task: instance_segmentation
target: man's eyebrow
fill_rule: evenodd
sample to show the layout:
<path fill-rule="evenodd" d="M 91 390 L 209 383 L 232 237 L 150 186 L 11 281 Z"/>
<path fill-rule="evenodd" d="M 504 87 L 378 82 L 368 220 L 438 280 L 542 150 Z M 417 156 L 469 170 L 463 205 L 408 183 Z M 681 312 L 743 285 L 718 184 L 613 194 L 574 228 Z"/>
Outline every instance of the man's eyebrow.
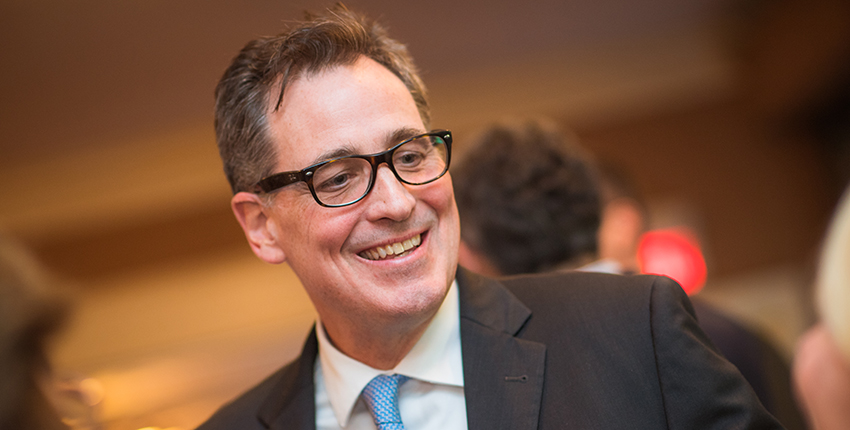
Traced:
<path fill-rule="evenodd" d="M 344 146 L 327 151 L 320 154 L 311 162 L 311 166 L 325 161 L 342 157 L 354 155 L 367 155 L 358 153 L 352 144 L 346 144 Z M 409 127 L 404 127 L 389 133 L 386 139 L 386 147 L 387 149 L 405 140 L 424 133 L 424 131 L 420 129 Z"/>
<path fill-rule="evenodd" d="M 327 151 L 320 154 L 316 157 L 310 165 L 314 165 L 325 161 L 333 159 L 357 154 L 357 153 L 352 144 L 346 144 L 344 146 Z"/>
<path fill-rule="evenodd" d="M 405 140 L 424 133 L 426 132 L 422 130 L 415 128 L 407 127 L 396 130 L 390 134 L 387 140 L 387 149 Z"/>

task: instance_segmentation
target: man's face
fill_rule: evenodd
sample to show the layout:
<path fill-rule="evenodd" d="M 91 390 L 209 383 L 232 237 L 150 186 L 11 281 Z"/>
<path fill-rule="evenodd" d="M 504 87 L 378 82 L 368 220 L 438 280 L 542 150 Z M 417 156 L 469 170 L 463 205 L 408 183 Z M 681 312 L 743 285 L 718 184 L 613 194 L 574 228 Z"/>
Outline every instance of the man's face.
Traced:
<path fill-rule="evenodd" d="M 286 260 L 299 277 L 327 328 L 334 324 L 421 323 L 431 318 L 443 300 L 456 271 L 459 234 L 459 221 L 449 174 L 427 185 L 410 186 L 399 183 L 386 164 L 379 166 L 373 189 L 363 200 L 349 206 L 334 208 L 321 207 L 312 197 L 305 183 L 291 185 L 277 192 L 269 209 L 268 225 Z M 386 150 L 406 137 L 426 131 L 413 99 L 400 79 L 373 60 L 363 57 L 351 66 L 341 66 L 299 78 L 289 85 L 280 108 L 269 115 L 271 136 L 278 149 L 277 171 L 299 170 L 318 162 L 341 155 L 375 153 Z M 404 245 L 407 240 L 417 241 L 421 244 L 400 254 L 376 260 L 369 256 L 380 247 Z"/>

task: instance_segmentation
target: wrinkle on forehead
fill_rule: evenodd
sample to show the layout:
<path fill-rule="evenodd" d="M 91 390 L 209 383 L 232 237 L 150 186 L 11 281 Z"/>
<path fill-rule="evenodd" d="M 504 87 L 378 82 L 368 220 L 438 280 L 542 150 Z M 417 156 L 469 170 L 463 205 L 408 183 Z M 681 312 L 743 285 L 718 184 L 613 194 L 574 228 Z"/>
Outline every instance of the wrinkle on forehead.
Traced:
<path fill-rule="evenodd" d="M 304 74 L 288 84 L 285 90 L 286 94 L 279 109 L 275 111 L 269 106 L 268 117 L 270 137 L 279 150 L 278 167 L 287 170 L 298 170 L 330 159 L 354 155 L 367 155 L 381 152 L 406 139 L 425 132 L 415 102 L 402 81 L 383 66 L 367 58 L 361 58 L 353 64 L 335 66 L 313 73 Z M 412 114 L 416 115 L 416 123 L 409 121 Z"/>

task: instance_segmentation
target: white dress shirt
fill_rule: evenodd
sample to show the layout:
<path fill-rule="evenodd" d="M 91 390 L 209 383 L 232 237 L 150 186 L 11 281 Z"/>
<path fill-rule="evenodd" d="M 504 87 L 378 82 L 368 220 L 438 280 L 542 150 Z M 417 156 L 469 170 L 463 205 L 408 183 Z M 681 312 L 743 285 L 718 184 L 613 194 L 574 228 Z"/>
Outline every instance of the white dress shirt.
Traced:
<path fill-rule="evenodd" d="M 372 417 L 360 395 L 364 387 L 378 374 L 401 374 L 412 378 L 399 387 L 399 410 L 406 430 L 456 430 L 467 429 L 460 335 L 459 301 L 456 280 L 434 318 L 417 343 L 394 369 L 383 371 L 372 368 L 343 354 L 328 339 L 319 319 L 316 324 L 319 352 L 315 366 L 314 377 L 317 430 L 376 429 Z"/>
<path fill-rule="evenodd" d="M 611 259 L 601 259 L 590 263 L 576 269 L 574 270 L 585 272 L 593 272 L 615 274 L 623 274 L 624 270 L 623 266 L 615 260 Z"/>

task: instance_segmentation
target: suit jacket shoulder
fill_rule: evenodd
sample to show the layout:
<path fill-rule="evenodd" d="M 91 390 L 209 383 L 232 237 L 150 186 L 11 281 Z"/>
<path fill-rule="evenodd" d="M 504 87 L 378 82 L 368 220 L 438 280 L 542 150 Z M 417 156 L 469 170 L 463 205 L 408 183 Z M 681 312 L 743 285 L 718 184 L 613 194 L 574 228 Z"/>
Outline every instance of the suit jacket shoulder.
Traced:
<path fill-rule="evenodd" d="M 763 408 L 739 373 L 714 348 L 697 325 L 690 302 L 679 286 L 667 278 L 651 276 L 623 276 L 587 273 L 564 273 L 516 277 L 495 281 L 463 271 L 458 276 L 462 300 L 462 337 L 470 331 L 464 331 L 464 297 L 474 296 L 466 302 L 486 302 L 481 297 L 498 296 L 502 302 L 515 302 L 494 313 L 477 309 L 475 324 L 501 324 L 519 340 L 544 348 L 545 364 L 541 377 L 542 389 L 538 418 L 535 428 L 642 429 L 666 428 L 670 429 L 781 428 Z M 464 365 L 499 367 L 505 352 L 479 360 L 466 356 L 479 354 L 464 338 Z M 515 315 L 528 316 L 519 324 L 507 324 Z M 472 407 L 467 399 L 470 427 L 474 429 Z M 465 383 L 474 390 L 476 379 L 466 378 Z M 480 379 L 487 371 L 479 368 L 475 372 Z M 529 373 L 527 383 L 535 383 L 535 376 Z"/>
<path fill-rule="evenodd" d="M 313 382 L 314 363 L 318 353 L 318 344 L 314 328 L 308 336 L 300 356 L 233 401 L 222 407 L 197 429 L 200 430 L 223 430 L 308 429 L 315 429 L 315 394 Z"/>
<path fill-rule="evenodd" d="M 782 427 L 763 409 L 742 377 L 711 345 L 697 325 L 690 302 L 677 284 L 666 278 L 648 276 L 632 277 L 582 273 L 524 277 L 496 281 L 459 269 L 458 278 L 465 391 L 469 429 L 682 429 L 778 429 Z M 315 429 L 313 368 L 317 352 L 315 333 L 310 334 L 300 357 L 216 413 L 200 430 Z"/>

